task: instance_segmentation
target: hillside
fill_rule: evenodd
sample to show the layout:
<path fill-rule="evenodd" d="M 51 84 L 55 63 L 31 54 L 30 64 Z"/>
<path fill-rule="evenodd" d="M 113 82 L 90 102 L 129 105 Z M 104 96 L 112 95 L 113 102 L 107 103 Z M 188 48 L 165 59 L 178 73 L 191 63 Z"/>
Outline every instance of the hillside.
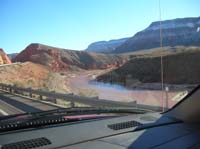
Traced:
<path fill-rule="evenodd" d="M 200 56 L 200 47 L 169 47 L 163 50 L 156 49 L 151 49 L 152 53 L 144 51 L 143 55 L 141 50 L 140 53 L 129 53 L 130 61 L 126 62 L 123 66 L 113 71 L 101 76 L 97 78 L 97 80 L 107 82 L 117 83 L 130 86 L 139 85 L 142 83 L 161 83 L 160 59 L 161 60 L 160 56 L 162 53 L 163 57 L 164 77 L 164 83 L 171 84 L 195 84 L 200 83 L 200 63 L 198 63 Z"/>
<path fill-rule="evenodd" d="M 3 49 L 0 48 L 0 65 L 3 64 L 11 64 L 11 60 L 9 58 L 3 50 Z"/>
<path fill-rule="evenodd" d="M 95 42 L 90 44 L 86 50 L 86 51 L 90 52 L 103 53 L 110 53 L 114 52 L 114 51 L 117 47 L 121 45 L 129 39 L 130 38 L 121 38 L 123 39 L 118 39 L 106 41 L 101 41 Z"/>
<path fill-rule="evenodd" d="M 49 67 L 54 71 L 62 71 L 69 70 L 71 66 L 75 66 L 84 69 L 103 69 L 117 66 L 123 63 L 123 57 L 118 55 L 113 55 L 99 54 L 90 52 L 82 51 L 68 50 L 49 46 L 35 43 L 36 44 L 31 44 L 27 47 L 12 60 L 15 62 L 23 62 L 30 61 L 34 63 L 38 63 Z"/>
<path fill-rule="evenodd" d="M 23 87 L 30 87 L 36 89 L 48 90 L 52 90 L 60 92 L 67 92 L 68 90 L 65 86 L 64 82 L 64 78 L 60 75 L 56 73 L 51 72 L 48 68 L 42 65 L 29 62 L 24 62 L 26 63 L 21 63 L 13 65 L 5 66 L 1 66 L 0 69 L 0 83 L 8 84 Z"/>
<path fill-rule="evenodd" d="M 163 42 L 163 46 L 200 46 L 200 17 L 195 17 L 197 18 L 183 18 L 170 20 L 162 21 L 161 23 Z M 150 49 L 155 48 L 160 46 L 160 22 L 154 22 L 150 24 L 150 26 L 143 30 L 137 33 L 132 37 L 128 39 L 128 40 L 118 47 L 116 49 L 113 53 L 122 53 L 134 51 L 139 50 Z"/>

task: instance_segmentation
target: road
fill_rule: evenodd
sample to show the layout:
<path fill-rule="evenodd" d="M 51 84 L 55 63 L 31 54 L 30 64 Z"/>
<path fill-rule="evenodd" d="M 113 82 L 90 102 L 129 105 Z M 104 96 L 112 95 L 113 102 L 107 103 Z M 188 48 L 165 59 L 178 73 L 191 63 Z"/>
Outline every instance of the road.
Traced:
<path fill-rule="evenodd" d="M 20 96 L 14 95 L 15 94 L 10 94 L 6 92 L 0 91 L 0 115 L 6 115 L 22 113 L 30 112 L 34 112 L 50 110 L 58 108 L 57 106 L 52 105 L 36 101 L 37 100 L 31 100 L 31 99 Z"/>

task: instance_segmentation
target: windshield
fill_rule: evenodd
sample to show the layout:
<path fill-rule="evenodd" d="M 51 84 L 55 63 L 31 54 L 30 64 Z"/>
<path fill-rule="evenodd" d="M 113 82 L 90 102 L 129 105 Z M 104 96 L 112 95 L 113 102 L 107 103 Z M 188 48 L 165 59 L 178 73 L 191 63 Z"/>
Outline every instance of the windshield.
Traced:
<path fill-rule="evenodd" d="M 19 0 L 14 1 L 0 0 L 0 7 L 1 32 L 0 41 L 0 116 L 11 115 L 15 114 L 46 111 L 63 108 L 78 107 L 98 107 L 131 109 L 130 108 L 161 112 L 171 108 L 200 83 L 200 31 L 199 2 L 195 0 L 171 0 L 167 1 L 161 0 L 154 0 L 150 1 L 144 0 L 139 1 L 125 0 L 102 0 L 98 1 L 84 0 L 69 0 L 65 1 L 57 0 L 47 1 L 31 0 L 27 1 Z"/>

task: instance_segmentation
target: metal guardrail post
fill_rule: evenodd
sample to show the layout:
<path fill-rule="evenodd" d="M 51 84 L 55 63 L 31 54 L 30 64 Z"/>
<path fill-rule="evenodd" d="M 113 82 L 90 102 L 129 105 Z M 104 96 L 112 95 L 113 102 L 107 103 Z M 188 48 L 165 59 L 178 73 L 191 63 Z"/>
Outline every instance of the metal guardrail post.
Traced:
<path fill-rule="evenodd" d="M 46 100 L 47 101 L 54 103 L 58 103 L 57 102 L 56 98 L 51 97 L 47 97 Z"/>
<path fill-rule="evenodd" d="M 71 104 L 71 108 L 74 108 L 75 107 L 75 103 L 76 102 L 72 101 L 69 103 Z"/>
<path fill-rule="evenodd" d="M 32 93 L 29 93 L 29 95 L 32 99 Z"/>

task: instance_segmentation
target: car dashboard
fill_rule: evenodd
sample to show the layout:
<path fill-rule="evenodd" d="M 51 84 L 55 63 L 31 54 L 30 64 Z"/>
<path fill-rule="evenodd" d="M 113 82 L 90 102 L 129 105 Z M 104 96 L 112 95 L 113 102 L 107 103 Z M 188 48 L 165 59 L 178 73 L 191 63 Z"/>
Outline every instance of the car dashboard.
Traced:
<path fill-rule="evenodd" d="M 54 125 L 37 128 L 32 128 L 24 130 L 20 130 L 8 132 L 0 133 L 0 144 L 2 149 L 19 148 L 35 148 L 39 149 L 54 148 L 75 148 L 79 149 L 85 148 L 89 149 L 95 148 L 99 149 L 106 148 L 112 149 L 125 148 L 171 148 L 169 147 L 178 148 L 200 148 L 200 137 L 199 126 L 195 124 L 187 124 L 183 122 L 173 118 L 168 117 L 158 113 L 149 113 L 145 114 L 133 114 L 126 116 L 122 116 L 102 119 L 88 120 L 77 122 L 61 124 Z"/>

